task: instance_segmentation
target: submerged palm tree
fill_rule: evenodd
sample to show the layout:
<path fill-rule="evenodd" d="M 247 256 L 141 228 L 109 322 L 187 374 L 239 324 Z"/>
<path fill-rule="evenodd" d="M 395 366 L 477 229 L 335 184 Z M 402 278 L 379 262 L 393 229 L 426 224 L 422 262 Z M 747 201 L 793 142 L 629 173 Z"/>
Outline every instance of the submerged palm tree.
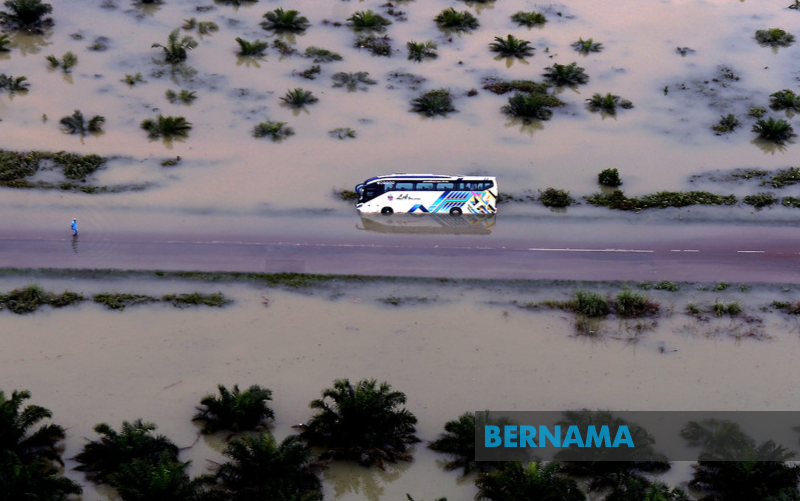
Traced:
<path fill-rule="evenodd" d="M 372 85 L 378 84 L 377 82 L 369 77 L 369 73 L 364 71 L 352 73 L 344 72 L 338 72 L 331 77 L 334 82 L 333 87 L 337 88 L 340 87 L 346 87 L 350 93 L 359 89 L 363 90 L 367 90 L 367 87 L 363 86 L 359 87 L 359 84 Z"/>
<path fill-rule="evenodd" d="M 755 37 L 760 44 L 775 47 L 783 47 L 791 45 L 794 41 L 795 37 L 791 34 L 780 28 L 773 28 L 769 29 L 756 30 Z"/>
<path fill-rule="evenodd" d="M 164 53 L 166 62 L 172 64 L 180 63 L 186 60 L 188 56 L 187 52 L 197 47 L 198 43 L 192 36 L 185 36 L 179 40 L 179 29 L 175 28 L 169 35 L 165 46 L 157 43 L 152 44 L 152 48 L 161 48 Z"/>
<path fill-rule="evenodd" d="M 254 127 L 253 136 L 258 138 L 267 136 L 271 137 L 273 141 L 277 142 L 289 136 L 294 134 L 294 130 L 290 127 L 288 127 L 286 122 L 268 120 L 258 124 Z"/>
<path fill-rule="evenodd" d="M 268 47 L 268 42 L 259 40 L 257 40 L 250 42 L 237 36 L 236 41 L 240 47 L 238 54 L 244 56 L 261 56 L 265 51 Z"/>
<path fill-rule="evenodd" d="M 602 52 L 602 43 L 598 43 L 594 42 L 592 38 L 585 40 L 579 37 L 579 40 L 570 45 L 578 52 L 585 55 L 594 52 Z"/>
<path fill-rule="evenodd" d="M 441 434 L 438 438 L 429 444 L 429 448 L 435 451 L 456 456 L 453 460 L 444 464 L 447 471 L 462 468 L 464 476 L 476 469 L 482 470 L 486 463 L 475 461 L 475 441 L 476 419 L 475 414 L 467 411 L 456 420 L 448 421 L 444 427 L 445 432 Z"/>
<path fill-rule="evenodd" d="M 283 97 L 279 98 L 291 107 L 299 108 L 307 104 L 311 104 L 317 102 L 318 98 L 313 95 L 312 91 L 305 90 L 301 88 L 296 88 L 288 91 Z"/>
<path fill-rule="evenodd" d="M 480 24 L 477 18 L 468 11 L 457 11 L 451 7 L 440 12 L 435 18 L 436 23 L 442 28 L 450 29 L 458 31 L 468 31 L 477 28 Z"/>
<path fill-rule="evenodd" d="M 542 13 L 533 11 L 529 12 L 519 11 L 511 16 L 512 21 L 516 22 L 517 24 L 527 26 L 527 27 L 542 26 L 547 22 L 546 16 Z"/>
<path fill-rule="evenodd" d="M 800 94 L 797 94 L 789 89 L 784 89 L 770 95 L 771 107 L 776 110 L 789 109 L 797 111 L 800 111 Z"/>
<path fill-rule="evenodd" d="M 211 489 L 215 482 L 215 477 L 211 475 L 200 475 L 193 479 L 185 472 L 192 462 L 179 462 L 171 460 L 166 453 L 162 458 L 154 460 L 138 458 L 123 464 L 112 474 L 108 478 L 109 485 L 115 487 L 123 501 L 215 501 L 223 499 L 220 492 Z"/>
<path fill-rule="evenodd" d="M 479 475 L 475 481 L 479 491 L 476 496 L 476 500 L 509 501 L 526 501 L 538 499 L 550 499 L 562 501 L 583 501 L 586 497 L 573 479 L 559 475 L 560 469 L 559 463 L 554 462 L 544 463 L 538 461 L 529 463 L 515 462 L 504 462 L 494 471 Z"/>
<path fill-rule="evenodd" d="M 105 483 L 109 475 L 117 472 L 122 464 L 129 463 L 137 459 L 145 459 L 151 462 L 167 459 L 175 463 L 178 458 L 178 447 L 164 435 L 152 435 L 157 428 L 155 424 L 138 419 L 133 422 L 124 421 L 118 433 L 107 424 L 102 423 L 95 426 L 93 430 L 101 436 L 100 440 L 90 441 L 74 459 L 80 464 L 75 470 L 86 472 L 89 479 L 98 483 Z"/>
<path fill-rule="evenodd" d="M 266 30 L 273 30 L 277 32 L 288 32 L 299 33 L 305 31 L 310 25 L 308 19 L 300 14 L 297 10 L 285 10 L 282 8 L 278 8 L 273 11 L 268 12 L 263 16 L 266 20 L 261 23 L 262 28 Z"/>
<path fill-rule="evenodd" d="M 22 408 L 23 402 L 31 397 L 31 393 L 25 390 L 21 391 L 13 391 L 10 398 L 0 389 L 0 451 L 7 451 L 13 453 L 20 461 L 27 462 L 39 460 L 49 463 L 62 463 L 58 449 L 58 443 L 65 439 L 65 432 L 61 426 L 53 424 L 44 425 L 31 433 L 31 428 L 41 421 L 52 417 L 51 411 L 38 405 L 28 405 Z"/>
<path fill-rule="evenodd" d="M 506 114 L 526 120 L 549 120 L 553 114 L 551 107 L 560 106 L 564 104 L 561 100 L 554 96 L 542 93 L 526 93 L 516 92 L 513 96 L 508 99 L 508 105 L 501 107 L 501 111 Z"/>
<path fill-rule="evenodd" d="M 700 461 L 694 467 L 693 479 L 687 485 L 706 494 L 700 501 L 731 501 L 776 500 L 795 501 L 800 500 L 800 494 L 797 489 L 798 480 L 800 480 L 800 466 L 782 461 L 762 461 L 756 460 L 734 461 Z"/>
<path fill-rule="evenodd" d="M 13 77 L 12 75 L 0 74 L 0 90 L 7 90 L 11 93 L 26 91 L 28 90 L 29 84 L 27 81 L 27 77 L 23 76 L 17 77 Z"/>
<path fill-rule="evenodd" d="M 199 412 L 194 416 L 192 420 L 204 422 L 203 433 L 212 433 L 222 429 L 236 431 L 253 430 L 263 426 L 268 419 L 274 418 L 274 412 L 268 407 L 267 402 L 272 399 L 272 391 L 254 384 L 245 391 L 240 391 L 238 385 L 234 385 L 231 392 L 221 383 L 218 387 L 220 398 L 208 394 L 200 402 L 204 408 L 198 408 Z"/>
<path fill-rule="evenodd" d="M 65 132 L 72 134 L 79 134 L 83 137 L 88 133 L 96 133 L 102 131 L 102 127 L 105 122 L 105 117 L 97 115 L 86 121 L 81 111 L 75 110 L 71 116 L 65 116 L 60 119 L 60 123 Z"/>
<path fill-rule="evenodd" d="M 633 104 L 628 100 L 623 99 L 619 96 L 608 93 L 604 96 L 596 92 L 591 98 L 586 99 L 587 105 L 591 111 L 602 110 L 610 114 L 615 114 L 617 106 L 618 106 L 624 109 L 629 109 L 633 107 Z"/>
<path fill-rule="evenodd" d="M 310 407 L 318 411 L 308 423 L 300 436 L 312 446 L 319 446 L 325 449 L 321 457 L 325 459 L 332 458 L 353 459 L 366 466 L 376 464 L 382 468 L 385 462 L 410 461 L 412 456 L 408 453 L 408 446 L 420 440 L 414 435 L 417 418 L 405 408 L 399 408 L 407 401 L 404 393 L 392 390 L 390 385 L 385 382 L 378 384 L 376 380 L 362 380 L 354 385 L 347 379 L 335 380 L 333 387 L 323 390 L 322 397 L 311 402 Z"/>
<path fill-rule="evenodd" d="M 511 57 L 515 57 L 520 59 L 524 59 L 531 56 L 535 49 L 530 46 L 530 41 L 518 39 L 510 34 L 504 39 L 500 37 L 495 37 L 493 42 L 489 44 L 490 50 L 498 53 L 502 56 Z"/>
<path fill-rule="evenodd" d="M 767 120 L 760 119 L 752 126 L 752 131 L 757 133 L 761 138 L 781 144 L 797 135 L 789 122 L 783 119 L 776 119 L 770 116 Z"/>
<path fill-rule="evenodd" d="M 554 63 L 552 66 L 545 68 L 544 77 L 553 84 L 559 86 L 584 84 L 588 82 L 589 76 L 584 73 L 584 68 L 578 67 L 576 62 L 565 65 Z"/>
<path fill-rule="evenodd" d="M 42 2 L 41 0 L 6 0 L 3 5 L 7 10 L 0 13 L 0 24 L 4 25 L 12 29 L 27 30 L 35 29 L 52 23 L 52 19 L 43 17 L 52 12 L 52 8 L 51 4 Z"/>
<path fill-rule="evenodd" d="M 393 22 L 371 10 L 364 11 L 357 11 L 347 19 L 356 30 L 372 30 L 381 31 L 387 26 Z"/>
<path fill-rule="evenodd" d="M 407 42 L 406 46 L 408 50 L 408 59 L 415 61 L 420 62 L 424 59 L 432 59 L 438 57 L 437 50 L 437 44 L 431 40 L 424 42 L 419 42 L 411 41 Z"/>
<path fill-rule="evenodd" d="M 148 138 L 155 139 L 161 137 L 168 139 L 175 137 L 187 137 L 193 125 L 183 117 L 164 116 L 160 114 L 154 119 L 146 119 L 142 121 L 140 125 L 142 129 L 148 132 Z"/>
<path fill-rule="evenodd" d="M 443 88 L 429 91 L 416 98 L 411 101 L 412 107 L 412 111 L 431 117 L 438 115 L 444 116 L 456 110 L 452 102 L 452 97 L 449 89 Z"/>
<path fill-rule="evenodd" d="M 231 494 L 231 501 L 246 501 L 256 499 L 290 499 L 296 501 L 322 501 L 322 487 L 319 475 L 323 466 L 297 435 L 291 435 L 278 444 L 270 433 L 265 432 L 255 436 L 247 436 L 231 441 L 223 454 L 232 459 L 221 466 L 217 474 L 227 492 Z"/>

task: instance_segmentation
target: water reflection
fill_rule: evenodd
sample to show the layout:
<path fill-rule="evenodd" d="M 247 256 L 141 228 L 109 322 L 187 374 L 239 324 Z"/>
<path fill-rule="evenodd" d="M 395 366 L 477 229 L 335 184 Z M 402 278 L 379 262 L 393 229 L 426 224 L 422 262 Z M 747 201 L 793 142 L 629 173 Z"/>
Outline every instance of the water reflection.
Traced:
<path fill-rule="evenodd" d="M 261 63 L 265 63 L 268 61 L 262 56 L 246 56 L 238 55 L 236 65 L 239 66 L 244 66 L 248 68 L 250 67 L 261 68 Z"/>
<path fill-rule="evenodd" d="M 540 120 L 535 120 L 520 118 L 513 118 L 504 124 L 504 127 L 509 128 L 514 128 L 519 127 L 519 132 L 524 133 L 532 137 L 536 131 L 544 130 L 544 123 Z"/>
<path fill-rule="evenodd" d="M 777 153 L 785 153 L 788 148 L 788 146 L 796 142 L 792 140 L 788 140 L 784 142 L 779 143 L 772 141 L 766 140 L 758 137 L 750 141 L 752 145 L 753 144 L 763 151 L 765 154 L 769 154 L 774 155 Z"/>
<path fill-rule="evenodd" d="M 21 31 L 19 31 L 10 37 L 12 42 L 11 47 L 18 49 L 23 56 L 30 54 L 34 55 L 39 53 L 43 47 L 46 47 L 53 44 L 49 40 L 52 35 L 52 30 L 48 30 L 43 34 L 31 34 Z"/>
<path fill-rule="evenodd" d="M 79 250 L 78 248 L 79 236 L 77 235 L 73 235 L 71 241 L 71 245 L 72 249 L 75 254 L 78 254 Z"/>
<path fill-rule="evenodd" d="M 357 229 L 380 233 L 393 234 L 440 234 L 463 235 L 490 235 L 496 222 L 496 215 L 485 215 L 471 214 L 459 216 L 452 216 L 448 214 L 397 214 L 389 216 L 378 214 L 361 214 L 361 225 L 356 225 Z"/>
<path fill-rule="evenodd" d="M 347 463 L 343 462 L 339 464 L 333 464 L 323 475 L 324 480 L 332 485 L 335 500 L 350 494 L 360 494 L 370 501 L 380 501 L 385 493 L 385 484 L 396 481 L 409 466 L 408 462 L 402 462 L 390 465 L 384 471 L 376 467 L 367 468 L 354 463 Z"/>

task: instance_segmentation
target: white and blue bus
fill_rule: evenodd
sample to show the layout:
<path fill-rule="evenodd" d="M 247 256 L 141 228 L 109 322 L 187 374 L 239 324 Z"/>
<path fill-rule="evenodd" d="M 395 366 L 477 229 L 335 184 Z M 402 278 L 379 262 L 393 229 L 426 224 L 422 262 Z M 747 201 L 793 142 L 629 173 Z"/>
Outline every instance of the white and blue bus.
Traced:
<path fill-rule="evenodd" d="M 452 215 L 471 214 L 495 214 L 498 191 L 496 177 L 423 174 L 407 174 L 403 173 L 373 177 L 356 186 L 355 191 L 358 197 L 356 207 L 360 213 L 380 213 L 386 215 L 397 213 L 448 213 Z"/>

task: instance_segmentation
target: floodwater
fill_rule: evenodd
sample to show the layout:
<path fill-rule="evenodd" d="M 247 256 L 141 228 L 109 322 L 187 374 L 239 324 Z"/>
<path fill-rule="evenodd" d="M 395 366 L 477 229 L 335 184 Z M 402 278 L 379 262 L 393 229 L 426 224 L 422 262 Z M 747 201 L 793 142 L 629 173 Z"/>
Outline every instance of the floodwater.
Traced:
<path fill-rule="evenodd" d="M 268 0 L 236 8 L 208 1 L 172 0 L 154 8 L 137 7 L 126 0 L 88 0 L 80 3 L 54 0 L 55 27 L 43 36 L 13 35 L 12 51 L 0 56 L 2 73 L 28 76 L 30 92 L 0 95 L 0 147 L 63 150 L 119 156 L 96 178 L 99 185 L 148 184 L 146 191 L 89 196 L 59 193 L 3 192 L 3 212 L 49 208 L 54 216 L 70 210 L 80 215 L 121 210 L 134 214 L 146 211 L 258 212 L 303 209 L 353 210 L 334 198 L 332 190 L 349 188 L 372 175 L 397 171 L 484 173 L 499 176 L 500 190 L 517 193 L 554 186 L 582 195 L 596 191 L 596 173 L 605 168 L 619 167 L 629 194 L 688 188 L 687 176 L 703 171 L 744 167 L 776 168 L 790 166 L 793 147 L 763 148 L 754 142 L 746 112 L 750 106 L 767 106 L 769 93 L 797 86 L 798 49 L 794 46 L 775 50 L 757 45 L 752 35 L 759 28 L 779 27 L 800 34 L 800 17 L 780 0 L 761 1 L 607 1 L 542 4 L 514 0 L 485 4 L 456 3 L 455 7 L 475 12 L 482 26 L 470 33 L 443 33 L 431 20 L 452 1 L 396 2 L 407 20 L 396 20 L 385 32 L 394 41 L 392 57 L 378 57 L 352 46 L 357 34 L 344 22 L 354 11 L 372 9 L 387 15 L 380 1 L 298 0 L 285 7 L 299 10 L 313 24 L 304 34 L 280 36 L 300 53 L 282 57 L 274 47 L 261 59 L 237 58 L 235 38 L 276 40 L 259 26 L 263 14 L 284 4 Z M 544 67 L 577 61 L 591 78 L 587 85 L 557 90 L 567 106 L 557 109 L 551 121 L 526 125 L 512 121 L 498 110 L 508 99 L 481 89 L 485 78 L 541 80 Z M 217 23 L 220 30 L 207 35 L 182 30 L 200 41 L 182 70 L 158 63 L 162 53 L 150 44 L 166 42 L 167 34 L 190 17 Z M 148 140 L 138 123 L 159 113 L 184 116 L 194 125 L 188 139 L 169 143 Z M 410 101 L 425 91 L 442 87 L 451 89 L 459 112 L 434 120 L 409 112 Z M 105 134 L 80 138 L 60 132 L 58 119 L 75 111 L 106 116 Z M 496 59 L 487 44 L 508 34 L 531 41 L 536 55 L 524 61 Z M 582 103 L 590 95 L 611 92 L 633 101 L 635 108 L 609 118 L 588 111 Z M 315 81 L 297 75 L 314 64 L 301 53 L 311 45 L 340 52 L 344 60 L 323 64 Z M 252 126 L 267 119 L 287 122 L 296 134 L 279 143 L 252 137 Z M 365 71 L 379 83 L 354 92 L 332 87 L 332 74 Z M 432 40 L 439 45 L 439 59 L 416 63 L 406 60 L 405 42 Z M 298 111 L 282 106 L 281 95 L 298 86 L 311 91 L 321 100 Z M 509 18 L 516 10 L 543 10 L 550 21 L 542 28 L 517 27 Z M 730 136 L 716 137 L 709 127 L 727 112 L 741 116 L 744 126 Z M 80 59 L 69 75 L 49 68 L 45 55 L 60 56 L 71 49 Z M 582 56 L 569 46 L 579 38 L 603 42 L 603 52 Z M 165 90 L 195 90 L 198 99 L 190 105 L 168 103 Z M 350 127 L 358 133 L 355 139 L 336 140 L 327 132 L 338 127 Z M 409 72 L 424 79 L 418 85 L 391 75 Z M 106 51 L 88 50 L 98 37 L 108 38 Z M 121 79 L 140 72 L 145 82 L 130 86 Z M 722 65 L 731 69 L 738 80 L 719 78 Z M 181 156 L 176 167 L 161 167 L 162 159 Z M 680 46 L 695 50 L 682 57 L 675 49 Z"/>
<path fill-rule="evenodd" d="M 353 284 L 331 283 L 295 292 L 232 284 L 111 278 L 96 282 L 66 277 L 38 279 L 47 290 L 71 289 L 87 295 L 102 291 L 158 294 L 189 291 L 224 292 L 236 301 L 226 308 L 177 309 L 167 306 L 139 306 L 118 313 L 90 303 L 23 316 L 0 311 L 0 378 L 6 391 L 23 387 L 33 392 L 33 402 L 52 409 L 55 421 L 67 428 L 65 457 L 72 457 L 93 434 L 92 427 L 102 421 L 118 427 L 122 421 L 140 418 L 158 423 L 160 431 L 187 449 L 182 457 L 193 460 L 193 473 L 203 472 L 222 460 L 220 437 L 198 438 L 198 427 L 189 422 L 202 395 L 216 392 L 216 384 L 262 385 L 272 389 L 278 439 L 294 432 L 290 426 L 311 417 L 307 404 L 337 378 L 386 380 L 408 396 L 407 407 L 419 418 L 418 433 L 423 440 L 435 439 L 446 422 L 471 409 L 554 410 L 588 407 L 627 410 L 796 410 L 800 337 L 796 320 L 759 311 L 774 299 L 798 301 L 797 290 L 755 285 L 744 293 L 735 284 L 725 291 L 701 291 L 684 283 L 680 292 L 648 291 L 665 312 L 657 321 L 606 322 L 597 326 L 597 336 L 577 336 L 572 316 L 557 311 L 531 312 L 512 303 L 569 298 L 571 286 L 541 282 L 507 286 L 489 282 L 436 284 L 428 281 Z M 325 475 L 325 498 L 353 501 L 402 499 L 407 492 L 417 499 L 470 499 L 475 493 L 471 483 L 441 469 L 442 457 L 424 448 L 424 442 L 416 447 L 415 461 L 382 471 L 346 464 L 333 466 Z M 715 301 L 743 301 L 746 315 L 760 318 L 762 323 L 720 318 L 701 323 L 682 313 L 689 300 L 705 308 Z M 688 479 L 691 471 L 682 463 L 666 477 L 676 483 Z M 30 278 L 3 278 L 2 291 L 25 284 Z M 67 474 L 82 481 L 73 461 L 67 461 Z M 616 293 L 618 286 L 596 284 L 595 290 Z M 98 499 L 90 485 L 83 499 Z"/>
<path fill-rule="evenodd" d="M 43 36 L 12 35 L 12 52 L 0 55 L 0 73 L 29 77 L 29 93 L 0 93 L 0 147 L 98 153 L 115 157 L 96 179 L 98 185 L 148 184 L 146 190 L 102 195 L 0 190 L 1 231 L 65 228 L 73 216 L 84 222 L 83 233 L 130 229 L 178 232 L 186 216 L 194 226 L 225 231 L 269 225 L 275 212 L 355 212 L 332 194 L 374 175 L 399 171 L 482 173 L 498 176 L 501 191 L 517 193 L 554 186 L 583 196 L 596 190 L 596 172 L 613 166 L 621 170 L 627 194 L 693 187 L 687 177 L 704 171 L 748 167 L 771 169 L 791 166 L 796 145 L 773 149 L 753 141 L 749 106 L 767 106 L 770 92 L 797 87 L 798 45 L 775 50 L 759 46 L 752 37 L 757 29 L 780 27 L 800 37 L 800 13 L 787 9 L 788 0 L 678 0 L 547 3 L 507 0 L 483 5 L 437 0 L 395 2 L 408 18 L 387 28 L 395 50 L 392 57 L 376 57 L 352 46 L 356 34 L 347 26 L 334 27 L 359 9 L 385 12 L 384 1 L 296 0 L 290 5 L 270 0 L 235 8 L 207 1 L 171 0 L 154 8 L 139 8 L 127 0 L 53 0 L 55 27 Z M 501 302 L 516 297 L 504 286 L 461 290 L 391 284 L 336 293 L 299 294 L 222 284 L 39 280 L 46 288 L 97 292 L 111 288 L 123 292 L 222 290 L 237 301 L 226 309 L 177 310 L 159 306 L 110 312 L 91 304 L 19 317 L 0 311 L 0 380 L 5 391 L 24 387 L 68 429 L 65 458 L 76 454 L 98 421 L 118 427 L 123 420 L 148 419 L 186 450 L 197 474 L 221 459 L 219 439 L 201 438 L 189 420 L 200 398 L 221 384 L 260 384 L 273 389 L 277 437 L 292 433 L 291 425 L 309 418 L 308 403 L 336 378 L 378 378 L 406 393 L 423 439 L 434 439 L 447 420 L 474 409 L 547 410 L 579 407 L 642 410 L 679 409 L 796 410 L 799 341 L 797 324 L 766 313 L 762 341 L 745 336 L 750 327 L 718 321 L 710 327 L 693 323 L 680 313 L 691 295 L 658 298 L 677 312 L 632 343 L 630 329 L 609 324 L 600 339 L 575 336 L 571 318 L 559 313 L 531 313 Z M 337 465 L 326 473 L 325 499 L 368 500 L 472 498 L 475 487 L 440 469 L 441 458 L 419 445 L 413 463 L 385 471 Z M 510 120 L 498 110 L 507 100 L 481 89 L 485 77 L 539 80 L 545 66 L 577 61 L 591 78 L 587 85 L 558 91 L 566 104 L 550 121 L 527 125 Z M 313 45 L 341 53 L 343 61 L 322 64 L 315 81 L 296 76 L 314 63 L 299 54 L 282 58 L 274 47 L 261 59 L 237 58 L 235 38 L 274 40 L 258 26 L 263 14 L 278 7 L 297 9 L 313 23 L 306 34 L 282 37 L 301 51 Z M 219 31 L 198 38 L 200 44 L 179 72 L 159 63 L 160 51 L 150 47 L 191 17 L 217 23 Z M 170 144 L 148 140 L 139 123 L 158 114 L 185 116 L 194 126 L 188 139 Z M 459 113 L 431 120 L 408 111 L 412 98 L 441 86 L 452 90 Z M 106 133 L 81 139 L 61 133 L 57 120 L 75 111 L 106 116 Z M 482 26 L 471 34 L 440 32 L 431 19 L 450 6 L 475 12 Z M 537 53 L 526 61 L 497 60 L 487 47 L 495 36 L 530 39 Z M 584 98 L 609 91 L 632 101 L 635 107 L 608 118 L 585 110 Z M 287 122 L 296 134 L 279 143 L 251 137 L 253 126 L 267 119 Z M 379 83 L 354 92 L 332 87 L 332 74 L 365 71 Z M 419 63 L 406 61 L 405 42 L 432 40 L 439 45 L 439 59 Z M 798 301 L 795 291 L 755 289 L 741 300 L 753 311 L 775 299 Z M 313 91 L 320 101 L 298 112 L 282 106 L 279 98 L 296 86 Z M 549 20 L 544 28 L 516 27 L 508 17 L 518 10 L 544 10 Z M 716 137 L 709 127 L 726 113 L 738 114 L 745 126 L 727 137 Z M 48 68 L 45 55 L 61 56 L 70 49 L 80 58 L 70 75 Z M 580 56 L 569 47 L 578 37 L 604 43 L 602 53 Z M 192 105 L 169 104 L 163 93 L 183 88 L 197 92 Z M 339 141 L 328 133 L 337 126 L 354 128 L 358 137 Z M 385 297 L 418 298 L 399 308 L 376 301 Z M 408 72 L 425 79 L 417 85 L 391 75 Z M 107 51 L 88 50 L 98 37 L 109 38 Z M 372 231 L 353 213 L 352 233 Z M 145 81 L 129 87 L 122 79 L 138 72 Z M 87 485 L 85 500 L 108 498 Z M 4 291 L 25 282 L 4 278 L 0 283 Z M 730 68 L 739 80 L 720 78 L 722 66 Z M 161 160 L 179 156 L 178 166 L 162 167 Z M 672 476 L 676 482 L 688 479 L 686 468 Z M 492 235 L 502 232 L 502 213 Z M 675 47 L 695 50 L 682 57 Z M 563 214 L 543 212 L 556 221 Z"/>

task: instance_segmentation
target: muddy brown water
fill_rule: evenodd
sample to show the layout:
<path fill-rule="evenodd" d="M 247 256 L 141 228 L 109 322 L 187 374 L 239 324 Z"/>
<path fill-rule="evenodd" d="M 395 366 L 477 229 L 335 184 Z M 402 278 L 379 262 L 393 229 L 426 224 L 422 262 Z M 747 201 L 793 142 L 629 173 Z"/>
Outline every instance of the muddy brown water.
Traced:
<path fill-rule="evenodd" d="M 513 288 L 490 282 L 442 286 L 417 281 L 369 284 L 327 284 L 296 292 L 225 283 L 207 283 L 114 278 L 92 281 L 61 278 L 38 278 L 43 287 L 57 292 L 67 288 L 89 294 L 107 290 L 156 294 L 185 291 L 222 292 L 236 300 L 230 307 L 179 310 L 166 306 L 131 307 L 120 313 L 89 303 L 59 310 L 46 309 L 26 317 L 0 311 L 0 377 L 4 389 L 27 388 L 33 392 L 33 402 L 52 409 L 55 421 L 67 428 L 65 458 L 77 454 L 97 422 L 119 423 L 141 417 L 159 424 L 159 430 L 187 449 L 182 457 L 193 460 L 193 473 L 205 472 L 220 460 L 224 443 L 220 437 L 198 438 L 198 428 L 190 422 L 196 404 L 218 384 L 261 385 L 274 390 L 275 434 L 279 439 L 293 432 L 292 425 L 309 419 L 308 403 L 336 378 L 377 378 L 408 394 L 407 407 L 419 418 L 418 434 L 425 440 L 434 440 L 447 420 L 474 409 L 543 410 L 587 407 L 633 410 L 795 410 L 797 398 L 795 359 L 800 353 L 797 320 L 757 311 L 772 300 L 796 300 L 797 292 L 774 286 L 756 286 L 744 293 L 735 285 L 722 292 L 702 291 L 684 284 L 681 292 L 649 291 L 665 310 L 656 323 L 609 320 L 599 325 L 599 336 L 577 336 L 572 316 L 559 312 L 530 312 L 512 305 L 512 300 L 568 299 L 569 293 L 562 285 L 541 283 Z M 360 500 L 402 499 L 407 491 L 417 498 L 469 499 L 475 493 L 470 481 L 440 470 L 442 457 L 427 450 L 422 443 L 416 447 L 414 463 L 382 471 L 345 464 L 334 466 L 325 474 L 325 499 Z M 700 323 L 682 313 L 687 301 L 707 306 L 716 301 L 745 303 L 747 313 L 764 319 L 761 325 L 725 318 Z M 687 480 L 691 470 L 680 463 L 666 478 L 676 482 Z M 31 277 L 3 278 L 3 291 L 30 282 Z M 74 462 L 67 461 L 68 475 L 82 481 Z M 615 293 L 619 288 L 595 283 L 593 289 Z M 97 499 L 90 485 L 83 499 Z M 400 306 L 385 303 L 386 298 L 399 298 Z"/>
<path fill-rule="evenodd" d="M 330 194 L 374 175 L 398 171 L 485 173 L 498 176 L 501 191 L 537 190 L 551 185 L 585 195 L 596 190 L 595 177 L 601 168 L 619 167 L 628 193 L 691 188 L 687 177 L 702 171 L 742 167 L 777 168 L 793 164 L 794 144 L 779 149 L 754 142 L 746 112 L 750 106 L 767 106 L 770 92 L 797 87 L 798 45 L 774 50 L 758 46 L 752 38 L 756 29 L 780 27 L 800 36 L 800 13 L 786 9 L 787 1 L 606 1 L 551 4 L 506 0 L 484 6 L 439 0 L 397 3 L 409 18 L 388 28 L 396 50 L 388 59 L 353 48 L 353 30 L 324 24 L 323 20 L 343 21 L 356 10 L 383 10 L 379 1 L 297 0 L 290 5 L 268 0 L 236 9 L 208 2 L 172 0 L 154 9 L 141 9 L 124 0 L 73 2 L 53 0 L 55 28 L 44 36 L 13 35 L 12 52 L 0 55 L 0 73 L 27 76 L 32 88 L 27 94 L 0 93 L 0 147 L 63 150 L 118 156 L 96 177 L 99 185 L 152 184 L 146 191 L 103 195 L 1 190 L 2 230 L 63 227 L 75 216 L 95 231 L 153 228 L 174 232 L 184 214 L 194 224 L 204 216 L 236 226 L 237 216 L 253 219 L 277 211 L 351 211 Z M 406 393 L 423 439 L 434 439 L 446 421 L 469 409 L 500 408 L 513 410 L 600 407 L 627 409 L 795 409 L 798 330 L 793 322 L 770 315 L 765 328 L 772 340 L 732 339 L 700 327 L 687 329 L 682 315 L 665 318 L 637 344 L 614 327 L 600 340 L 576 338 L 568 317 L 486 305 L 486 296 L 504 296 L 504 290 L 445 292 L 408 288 L 356 291 L 336 300 L 323 293 L 306 295 L 215 284 L 237 300 L 229 309 L 176 310 L 156 306 L 111 313 L 91 304 L 22 317 L 0 312 L 0 379 L 3 389 L 26 388 L 68 429 L 65 457 L 76 454 L 97 422 L 119 423 L 142 416 L 183 447 L 196 443 L 197 429 L 188 422 L 199 399 L 218 384 L 262 384 L 273 389 L 279 439 L 310 414 L 306 405 L 337 377 L 375 377 Z M 339 464 L 326 473 L 325 499 L 359 500 L 422 499 L 471 499 L 472 483 L 440 470 L 440 458 L 419 445 L 413 463 L 386 472 Z M 567 104 L 550 121 L 524 125 L 498 112 L 507 99 L 481 90 L 483 78 L 539 79 L 546 65 L 577 61 L 591 77 L 587 85 L 559 90 Z M 306 34 L 286 38 L 302 51 L 311 44 L 339 52 L 345 60 L 324 65 L 316 81 L 295 76 L 313 63 L 299 56 L 280 57 L 274 48 L 261 60 L 237 59 L 235 37 L 274 40 L 258 26 L 264 12 L 281 6 L 299 9 L 313 24 Z M 160 52 L 150 47 L 189 17 L 218 23 L 220 30 L 203 38 L 186 63 L 197 72 L 190 78 L 154 61 Z M 138 123 L 159 113 L 184 116 L 195 125 L 188 139 L 170 144 L 148 140 Z M 426 90 L 449 87 L 459 113 L 430 120 L 409 112 L 410 100 Z M 82 140 L 59 131 L 58 119 L 76 110 L 107 117 L 106 133 Z M 450 6 L 475 12 L 482 26 L 471 34 L 442 34 L 431 20 L 439 11 Z M 532 41 L 537 54 L 526 61 L 496 60 L 486 47 L 494 37 L 510 34 Z M 86 291 L 112 286 L 120 291 L 172 291 L 177 285 L 44 280 L 42 285 Z M 585 110 L 583 100 L 595 93 L 615 92 L 636 106 L 608 118 Z M 219 440 L 201 439 L 184 454 L 197 474 L 221 458 Z M 287 122 L 297 133 L 279 144 L 250 136 L 254 125 L 268 118 Z M 357 93 L 331 87 L 332 73 L 366 71 L 379 83 Z M 431 39 L 439 44 L 439 59 L 418 64 L 405 60 L 405 41 Z M 300 113 L 281 106 L 279 97 L 295 86 L 312 90 L 321 100 Z M 508 18 L 514 11 L 543 9 L 551 21 L 542 29 L 517 28 Z M 730 136 L 715 137 L 709 127 L 726 113 L 738 114 L 746 125 Z M 48 68 L 44 56 L 71 50 L 80 58 L 70 75 Z M 388 296 L 447 296 L 453 298 L 397 308 L 375 301 Z M 181 87 L 196 91 L 198 98 L 191 106 L 167 103 L 163 92 Z M 604 52 L 583 57 L 569 48 L 580 36 L 604 43 Z M 356 139 L 337 140 L 327 133 L 338 126 L 356 129 Z M 426 79 L 415 89 L 390 75 L 409 72 Z M 86 49 L 100 35 L 111 39 L 104 53 Z M 760 297 L 742 296 L 745 304 L 762 305 L 781 290 Z M 120 80 L 139 71 L 146 82 L 131 87 Z M 114 496 L 87 486 L 86 500 Z M 730 67 L 739 80 L 720 80 L 720 66 Z M 666 300 L 679 311 L 692 295 Z M 163 158 L 181 156 L 177 167 L 161 167 Z M 688 479 L 687 467 L 669 476 L 676 482 Z M 3 291 L 26 282 L 3 278 Z M 677 46 L 696 50 L 682 58 Z"/>

